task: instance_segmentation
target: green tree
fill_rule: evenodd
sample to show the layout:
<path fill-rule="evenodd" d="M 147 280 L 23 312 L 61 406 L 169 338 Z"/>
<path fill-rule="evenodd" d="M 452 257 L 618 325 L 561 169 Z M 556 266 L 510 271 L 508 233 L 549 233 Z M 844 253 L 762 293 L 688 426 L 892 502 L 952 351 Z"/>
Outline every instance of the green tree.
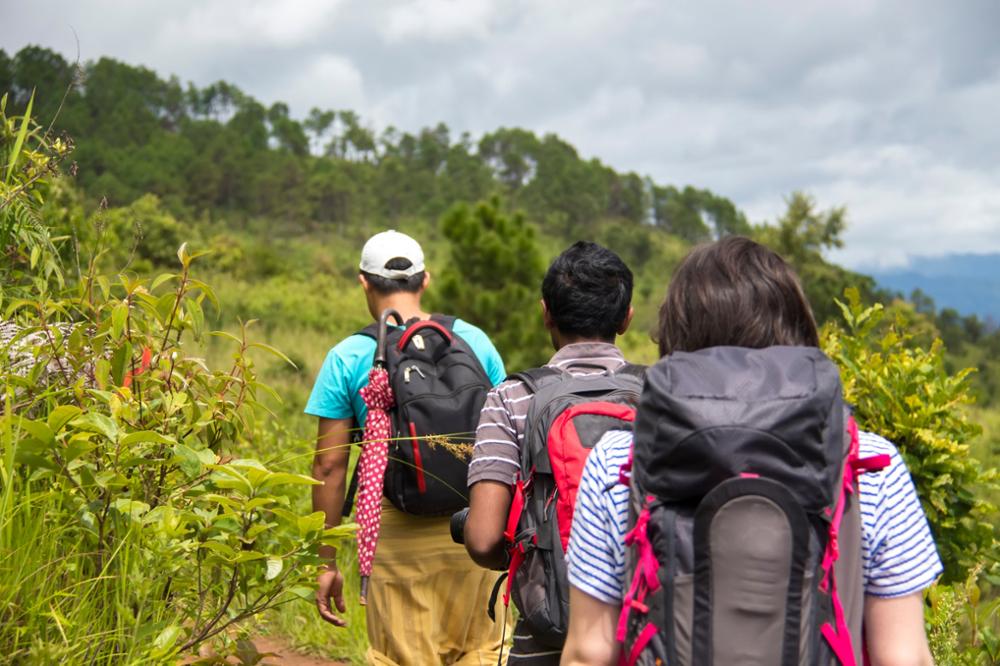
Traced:
<path fill-rule="evenodd" d="M 708 190 L 687 186 L 681 190 L 672 186 L 663 187 L 651 185 L 653 222 L 659 228 L 693 243 L 698 243 L 732 234 L 748 234 L 751 228 L 744 215 L 729 199 L 716 195 Z"/>
<path fill-rule="evenodd" d="M 822 254 L 828 249 L 843 247 L 841 235 L 846 225 L 846 209 L 841 206 L 819 212 L 814 198 L 802 192 L 794 192 L 787 200 L 787 208 L 776 224 L 756 227 L 752 232 L 756 239 L 782 255 L 793 267 L 799 276 L 818 322 L 822 323 L 837 318 L 840 314 L 834 300 L 848 288 L 857 288 L 867 303 L 874 300 L 875 284 L 872 278 L 848 270 L 827 261 Z"/>
<path fill-rule="evenodd" d="M 441 220 L 441 228 L 449 244 L 448 259 L 440 275 L 439 285 L 431 291 L 431 304 L 438 309 L 453 313 L 479 326 L 488 332 L 510 370 L 521 369 L 542 364 L 548 357 L 549 344 L 541 320 L 539 301 L 540 287 L 544 269 L 534 230 L 520 213 L 509 215 L 503 214 L 499 198 L 494 198 L 471 207 L 466 204 L 455 205 Z"/>

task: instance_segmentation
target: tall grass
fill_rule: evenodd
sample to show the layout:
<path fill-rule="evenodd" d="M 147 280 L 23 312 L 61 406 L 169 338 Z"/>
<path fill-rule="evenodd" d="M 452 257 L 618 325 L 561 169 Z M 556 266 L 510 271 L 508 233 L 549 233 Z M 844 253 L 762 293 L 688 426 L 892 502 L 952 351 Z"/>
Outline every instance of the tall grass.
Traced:
<path fill-rule="evenodd" d="M 16 475 L 11 432 L 4 432 L 4 458 L 0 512 L 0 646 L 6 663 L 78 665 L 154 663 L 144 656 L 160 630 L 172 617 L 171 609 L 163 602 L 165 581 L 140 557 L 139 532 L 130 530 L 103 562 L 82 548 L 78 521 L 62 507 L 63 498 L 44 485 Z"/>

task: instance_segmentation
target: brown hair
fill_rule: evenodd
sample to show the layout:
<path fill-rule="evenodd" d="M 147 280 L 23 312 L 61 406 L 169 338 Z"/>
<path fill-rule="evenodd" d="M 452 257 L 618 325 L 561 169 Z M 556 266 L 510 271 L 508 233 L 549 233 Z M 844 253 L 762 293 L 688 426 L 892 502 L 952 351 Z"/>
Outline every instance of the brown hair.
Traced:
<path fill-rule="evenodd" d="M 733 346 L 760 348 L 778 345 L 819 347 L 818 332 L 813 314 L 795 273 L 778 254 L 744 236 L 729 236 L 718 241 L 697 247 L 688 254 L 675 270 L 659 314 L 658 343 L 661 356 L 677 351 L 691 351 L 714 346 Z"/>

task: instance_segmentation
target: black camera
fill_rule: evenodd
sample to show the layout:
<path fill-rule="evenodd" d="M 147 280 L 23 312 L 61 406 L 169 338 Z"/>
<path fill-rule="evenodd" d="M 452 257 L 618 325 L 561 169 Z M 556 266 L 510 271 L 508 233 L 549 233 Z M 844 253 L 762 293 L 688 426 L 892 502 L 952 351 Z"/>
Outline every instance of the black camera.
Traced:
<path fill-rule="evenodd" d="M 466 507 L 453 514 L 450 521 L 450 531 L 453 542 L 460 544 L 464 544 L 464 529 L 470 508 Z"/>

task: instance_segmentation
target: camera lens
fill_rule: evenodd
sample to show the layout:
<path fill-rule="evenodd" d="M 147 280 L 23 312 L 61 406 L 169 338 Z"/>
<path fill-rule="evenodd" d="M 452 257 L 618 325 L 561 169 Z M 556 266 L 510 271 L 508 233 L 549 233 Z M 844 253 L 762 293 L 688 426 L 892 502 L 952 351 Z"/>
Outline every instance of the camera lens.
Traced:
<path fill-rule="evenodd" d="M 453 514 L 450 521 L 450 531 L 453 542 L 460 544 L 464 544 L 464 527 L 468 516 L 469 508 L 467 507 Z"/>

